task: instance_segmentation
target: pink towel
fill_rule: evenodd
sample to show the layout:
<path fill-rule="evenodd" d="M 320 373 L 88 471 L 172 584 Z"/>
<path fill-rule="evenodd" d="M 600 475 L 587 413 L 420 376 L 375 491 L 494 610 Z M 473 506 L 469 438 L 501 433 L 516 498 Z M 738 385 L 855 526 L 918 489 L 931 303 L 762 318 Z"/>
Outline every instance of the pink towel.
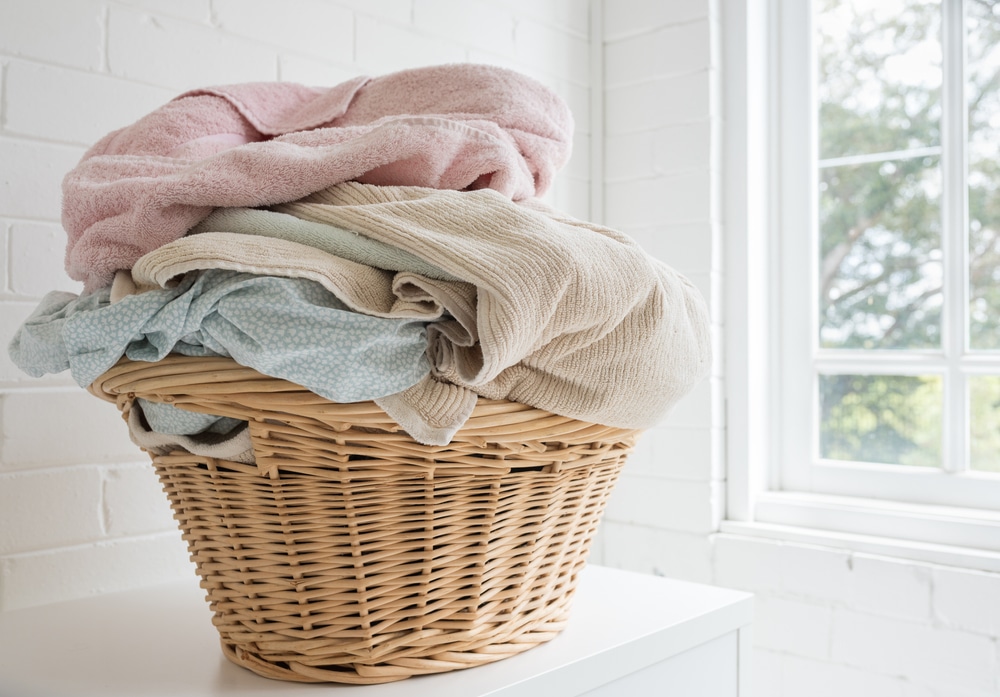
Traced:
<path fill-rule="evenodd" d="M 255 83 L 200 89 L 185 93 L 128 127 L 108 135 L 92 147 L 63 181 L 63 222 L 68 234 L 66 269 L 72 278 L 83 281 L 87 292 L 110 284 L 116 270 L 129 269 L 140 256 L 180 237 L 217 207 L 258 206 L 292 201 L 346 180 L 379 185 L 408 185 L 457 190 L 491 188 L 517 201 L 543 194 L 570 155 L 574 120 L 565 102 L 545 86 L 519 73 L 489 65 L 458 64 L 408 70 L 376 78 L 357 78 L 332 88 L 317 89 L 289 83 Z"/>

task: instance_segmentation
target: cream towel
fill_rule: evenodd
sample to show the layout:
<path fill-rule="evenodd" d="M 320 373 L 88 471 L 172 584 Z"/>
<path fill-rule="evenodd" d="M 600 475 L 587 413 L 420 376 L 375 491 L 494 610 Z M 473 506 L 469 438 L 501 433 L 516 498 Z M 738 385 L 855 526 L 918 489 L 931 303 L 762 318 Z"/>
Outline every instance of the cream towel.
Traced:
<path fill-rule="evenodd" d="M 240 207 L 217 209 L 203 221 L 189 231 L 188 235 L 210 232 L 226 232 L 271 237 L 304 244 L 343 258 L 379 269 L 394 271 L 409 271 L 433 278 L 444 280 L 459 280 L 428 263 L 400 249 L 335 226 L 322 224 L 267 210 Z"/>
<path fill-rule="evenodd" d="M 131 282 L 138 290 L 170 287 L 178 277 L 193 270 L 224 269 L 261 275 L 308 279 L 322 284 L 352 310 L 369 315 L 388 318 L 421 318 L 430 321 L 440 318 L 443 313 L 442 304 L 434 298 L 442 293 L 435 290 L 435 285 L 446 283 L 410 274 L 398 274 L 357 263 L 296 242 L 234 233 L 211 232 L 185 237 L 165 245 L 141 257 L 131 271 Z M 448 288 L 460 296 L 474 296 L 474 288 L 464 283 L 449 283 Z M 406 287 L 397 294 L 394 289 L 396 279 Z"/>
<path fill-rule="evenodd" d="M 434 377 L 494 399 L 506 398 L 577 419 L 626 428 L 646 428 L 655 424 L 708 373 L 711 361 L 708 310 L 697 289 L 679 273 L 645 253 L 632 239 L 617 231 L 571 218 L 537 201 L 517 204 L 491 190 L 463 192 L 410 187 L 383 187 L 347 182 L 316 193 L 299 202 L 275 206 L 273 210 L 356 231 L 409 252 L 477 287 L 476 317 L 470 333 L 479 339 L 473 346 L 454 341 L 447 333 L 428 327 L 428 353 Z M 418 389 L 410 388 L 406 398 L 417 412 L 427 410 Z"/>
<path fill-rule="evenodd" d="M 709 316 L 703 299 L 687 279 L 649 255 L 623 233 L 567 217 L 534 200 L 520 205 L 491 190 L 461 192 L 412 187 L 385 187 L 349 182 L 314 194 L 305 201 L 278 206 L 282 213 L 359 232 L 421 258 L 465 282 L 442 281 L 410 273 L 390 274 L 289 241 L 225 233 L 203 233 L 172 242 L 142 257 L 132 270 L 136 284 L 166 286 L 176 275 L 200 268 L 227 268 L 253 273 L 310 278 L 322 283 L 355 311 L 386 317 L 426 317 L 431 378 L 379 402 L 415 439 L 432 444 L 446 444 L 470 413 L 476 394 L 495 399 L 506 398 L 577 419 L 624 428 L 647 428 L 658 422 L 708 371 L 710 364 Z"/>

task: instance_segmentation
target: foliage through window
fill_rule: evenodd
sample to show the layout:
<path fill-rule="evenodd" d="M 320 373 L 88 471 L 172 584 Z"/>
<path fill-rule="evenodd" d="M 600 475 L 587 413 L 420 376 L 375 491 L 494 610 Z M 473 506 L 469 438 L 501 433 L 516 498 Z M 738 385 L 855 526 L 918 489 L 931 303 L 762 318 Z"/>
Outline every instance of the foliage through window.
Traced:
<path fill-rule="evenodd" d="M 1000 473 L 1000 0 L 937 0 L 813 0 L 815 159 L 814 201 L 816 314 L 813 368 L 817 386 L 818 454 L 821 461 L 942 469 L 950 473 Z"/>

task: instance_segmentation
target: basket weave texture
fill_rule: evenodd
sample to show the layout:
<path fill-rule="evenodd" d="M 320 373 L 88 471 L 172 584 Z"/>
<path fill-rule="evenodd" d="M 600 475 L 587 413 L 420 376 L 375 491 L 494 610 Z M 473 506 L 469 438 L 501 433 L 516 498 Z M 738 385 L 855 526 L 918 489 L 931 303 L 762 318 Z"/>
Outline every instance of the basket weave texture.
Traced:
<path fill-rule="evenodd" d="M 566 624 L 577 580 L 608 497 L 639 432 L 585 423 L 512 402 L 480 399 L 471 418 L 448 446 L 425 446 L 413 440 L 373 402 L 336 404 L 287 381 L 266 377 L 229 359 L 171 356 L 155 364 L 122 360 L 89 388 L 96 395 L 116 403 L 126 417 L 136 397 L 249 421 L 256 466 L 176 452 L 152 458 L 201 578 L 227 658 L 265 677 L 302 682 L 378 683 L 486 664 L 524 651 L 553 638 Z"/>

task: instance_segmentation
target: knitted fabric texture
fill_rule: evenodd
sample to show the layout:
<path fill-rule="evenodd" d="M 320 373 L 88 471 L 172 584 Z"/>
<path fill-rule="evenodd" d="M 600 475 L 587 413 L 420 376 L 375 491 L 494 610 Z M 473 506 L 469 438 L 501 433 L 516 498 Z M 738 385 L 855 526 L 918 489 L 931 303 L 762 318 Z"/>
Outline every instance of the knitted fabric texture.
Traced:
<path fill-rule="evenodd" d="M 646 254 L 634 241 L 619 232 L 568 217 L 536 201 L 517 203 L 492 190 L 462 192 L 413 187 L 388 187 L 349 182 L 316 193 L 304 201 L 276 206 L 282 213 L 355 231 L 406 251 L 463 280 L 459 283 L 432 279 L 411 273 L 377 274 L 323 258 L 319 250 L 271 264 L 280 256 L 261 249 L 248 252 L 247 236 L 208 232 L 175 242 L 143 257 L 133 270 L 137 282 L 163 285 L 177 272 L 221 264 L 229 268 L 250 256 L 259 259 L 252 272 L 328 279 L 323 284 L 355 310 L 385 316 L 398 302 L 409 311 L 421 308 L 427 319 L 427 351 L 432 375 L 386 401 L 385 407 L 411 434 L 437 440 L 447 437 L 467 414 L 472 393 L 495 399 L 506 398 L 577 419 L 626 428 L 646 428 L 658 422 L 708 371 L 710 364 L 709 319 L 704 301 L 690 282 L 671 268 Z M 351 268 L 360 274 L 351 280 L 342 275 Z M 366 308 L 362 298 L 382 298 Z M 267 244 L 293 244 L 280 240 L 266 240 Z"/>
<path fill-rule="evenodd" d="M 467 192 L 429 190 L 416 187 L 376 187 L 349 182 L 315 193 L 304 201 L 274 207 L 280 212 L 344 227 L 407 250 L 477 287 L 475 345 L 464 346 L 428 324 L 428 355 L 435 378 L 471 389 L 484 397 L 516 401 L 581 420 L 626 428 L 647 428 L 658 422 L 709 371 L 711 360 L 708 310 L 699 292 L 684 276 L 644 252 L 633 239 L 615 230 L 574 219 L 534 199 L 519 205 L 491 190 Z"/>

